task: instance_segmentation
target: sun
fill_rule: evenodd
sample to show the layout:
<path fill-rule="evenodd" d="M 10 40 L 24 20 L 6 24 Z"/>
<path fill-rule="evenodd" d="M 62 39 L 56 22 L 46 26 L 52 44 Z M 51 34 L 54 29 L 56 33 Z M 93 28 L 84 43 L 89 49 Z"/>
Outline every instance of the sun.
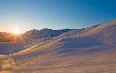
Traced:
<path fill-rule="evenodd" d="M 20 30 L 18 28 L 14 28 L 16 29 L 13 29 L 12 33 L 16 35 L 19 35 L 20 34 Z"/>

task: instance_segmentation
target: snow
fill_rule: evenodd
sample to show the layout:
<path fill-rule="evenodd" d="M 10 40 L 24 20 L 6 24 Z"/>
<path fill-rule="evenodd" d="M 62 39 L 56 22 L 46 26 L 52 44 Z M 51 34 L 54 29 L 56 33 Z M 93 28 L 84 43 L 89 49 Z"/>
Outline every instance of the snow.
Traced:
<path fill-rule="evenodd" d="M 54 37 L 49 37 L 38 39 L 33 39 L 29 41 L 28 42 L 25 46 L 23 50 L 16 53 L 4 56 L 1 56 L 0 60 L 3 61 L 8 60 L 9 67 L 7 68 L 2 68 L 2 71 L 0 72 L 13 73 L 115 73 L 116 71 L 116 61 L 115 57 L 116 53 L 116 32 L 116 20 L 114 20 L 109 22 L 108 22 L 97 25 L 83 29 L 69 31 L 61 34 Z M 13 68 L 11 65 L 13 64 L 11 63 L 15 64 Z M 4 64 L 0 62 L 0 64 L 4 65 Z"/>

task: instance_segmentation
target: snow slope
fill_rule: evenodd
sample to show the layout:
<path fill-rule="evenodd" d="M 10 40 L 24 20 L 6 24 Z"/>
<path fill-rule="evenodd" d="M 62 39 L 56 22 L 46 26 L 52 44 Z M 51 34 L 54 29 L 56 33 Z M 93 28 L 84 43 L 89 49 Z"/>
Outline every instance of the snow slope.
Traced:
<path fill-rule="evenodd" d="M 40 41 L 36 41 L 28 47 L 26 49 L 14 54 L 5 56 L 1 56 L 1 67 L 4 65 L 6 65 L 6 63 L 2 63 L 6 60 L 12 62 L 10 63 L 6 62 L 11 65 L 1 68 L 3 70 L 0 72 L 13 73 L 115 73 L 116 71 L 116 58 L 115 60 L 116 52 L 116 29 L 116 20 L 112 20 L 112 21 L 97 25 L 80 30 L 73 30 L 62 34 L 58 36 L 51 39 L 47 38 Z M 14 64 L 15 62 L 15 66 Z"/>
<path fill-rule="evenodd" d="M 23 35 L 21 35 L 16 37 L 15 36 L 14 40 L 13 40 L 9 42 L 0 42 L 0 54 L 10 54 L 21 51 L 25 45 L 29 44 L 31 42 L 29 42 L 27 37 Z M 16 44 L 16 45 L 15 46 L 15 44 Z"/>
<path fill-rule="evenodd" d="M 41 29 L 40 31 L 35 29 L 25 32 L 26 33 L 19 36 L 17 36 L 17 37 L 14 41 L 6 42 L 1 42 L 0 45 L 0 54 L 7 54 L 5 55 L 15 53 L 21 51 L 21 50 L 25 50 L 25 49 L 30 47 L 31 46 L 35 44 L 33 43 L 40 42 L 43 40 L 44 41 L 43 39 L 47 39 L 45 40 L 50 39 L 63 33 L 66 32 L 73 30 L 76 30 L 74 29 L 69 29 L 55 30 L 44 28 L 46 29 Z M 8 35 L 12 35 L 9 33 L 2 33 L 1 31 L 0 36 L 1 37 L 7 36 L 8 38 Z"/>

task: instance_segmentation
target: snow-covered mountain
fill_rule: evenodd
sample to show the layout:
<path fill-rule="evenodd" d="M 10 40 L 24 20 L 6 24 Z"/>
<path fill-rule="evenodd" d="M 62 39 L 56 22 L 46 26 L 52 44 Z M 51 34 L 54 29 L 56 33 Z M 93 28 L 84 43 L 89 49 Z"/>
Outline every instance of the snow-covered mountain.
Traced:
<path fill-rule="evenodd" d="M 30 46 L 33 42 L 40 41 L 42 39 L 50 39 L 59 35 L 66 32 L 73 30 L 76 30 L 74 29 L 69 29 L 55 30 L 44 28 L 46 29 L 41 29 L 40 31 L 35 29 L 28 31 L 21 35 L 17 36 L 16 40 L 15 37 L 13 34 L 9 33 L 1 32 L 0 35 L 0 43 L 1 41 L 0 46 L 0 54 L 10 54 L 18 52 L 22 50 L 26 50 L 24 49 L 30 47 Z"/>
<path fill-rule="evenodd" d="M 23 34 L 26 35 L 28 38 L 33 39 L 37 39 L 49 37 L 55 37 L 63 33 L 73 30 L 76 30 L 74 29 L 67 29 L 69 28 L 60 30 L 54 30 L 46 28 L 39 30 L 34 29 L 26 32 Z"/>
<path fill-rule="evenodd" d="M 112 21 L 104 23 L 90 27 L 84 29 L 78 30 L 74 30 L 66 32 L 62 34 L 51 39 L 47 38 L 44 38 L 40 40 L 37 40 L 33 42 L 23 50 L 17 53 L 15 53 L 11 55 L 1 56 L 1 66 L 3 70 L 2 72 L 21 73 L 115 73 L 116 71 L 116 57 L 115 59 L 116 53 L 116 20 L 112 20 Z"/>

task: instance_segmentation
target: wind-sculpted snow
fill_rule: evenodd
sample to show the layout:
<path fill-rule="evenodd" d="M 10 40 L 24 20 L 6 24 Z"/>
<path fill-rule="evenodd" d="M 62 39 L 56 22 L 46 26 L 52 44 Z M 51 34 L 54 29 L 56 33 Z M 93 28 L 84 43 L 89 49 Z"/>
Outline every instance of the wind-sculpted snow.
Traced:
<path fill-rule="evenodd" d="M 41 39 L 38 40 L 38 39 L 33 40 L 33 42 L 24 47 L 25 49 L 17 53 L 15 53 L 11 55 L 1 56 L 2 60 L 7 58 L 11 60 L 15 63 L 15 67 L 12 68 L 11 66 L 7 69 L 0 69 L 2 70 L 1 72 L 5 71 L 11 73 L 115 73 L 116 71 L 116 57 L 115 59 L 116 53 L 116 30 L 116 20 L 114 20 L 109 22 L 97 25 L 91 27 L 85 28 L 78 30 L 74 30 L 67 32 L 64 33 L 56 37 L 45 38 Z"/>

